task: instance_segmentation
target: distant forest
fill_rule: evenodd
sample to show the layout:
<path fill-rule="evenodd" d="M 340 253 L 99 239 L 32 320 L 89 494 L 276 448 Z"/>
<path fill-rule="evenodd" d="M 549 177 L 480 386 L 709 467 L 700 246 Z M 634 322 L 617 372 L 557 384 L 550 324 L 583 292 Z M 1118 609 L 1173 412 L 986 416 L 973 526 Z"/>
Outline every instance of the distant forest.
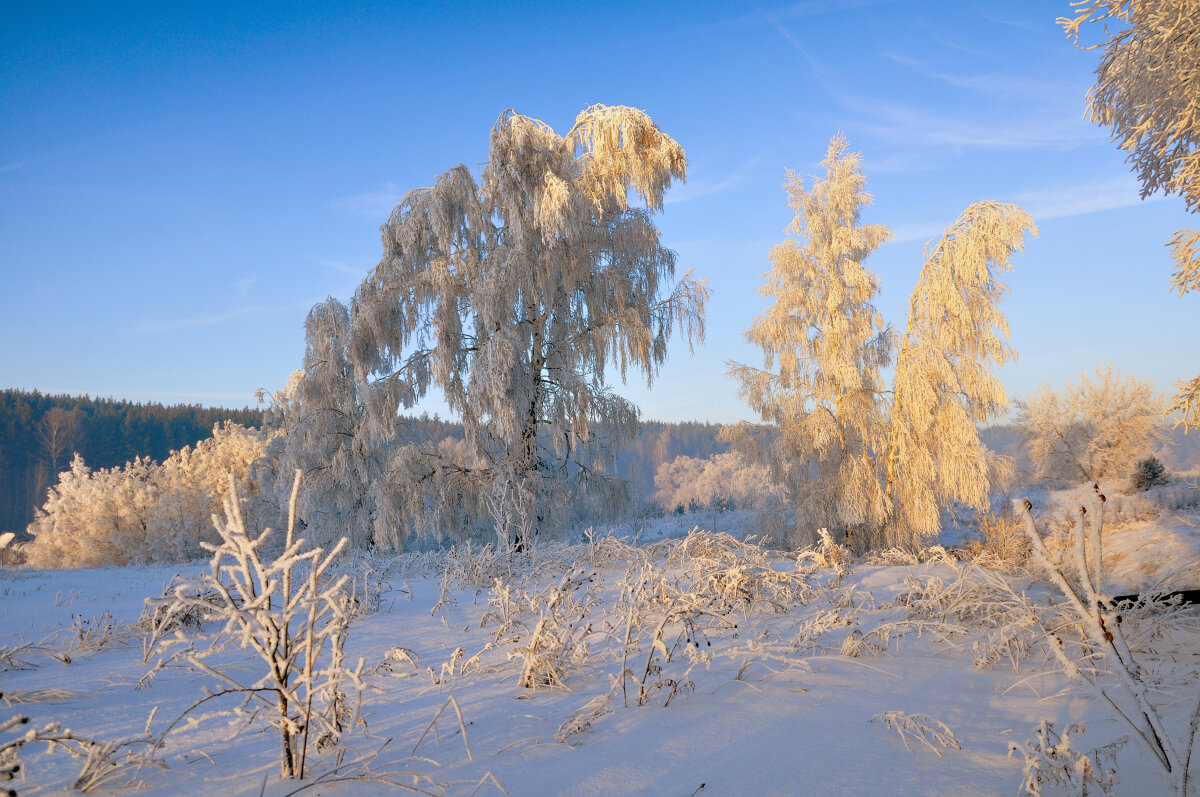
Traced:
<path fill-rule="evenodd" d="M 44 394 L 10 389 L 0 391 L 0 531 L 24 530 L 32 519 L 34 505 L 44 497 L 47 487 L 57 480 L 57 473 L 67 468 L 76 452 L 94 469 L 119 466 L 139 456 L 161 461 L 171 452 L 212 436 L 213 426 L 227 419 L 248 426 L 260 426 L 262 415 L 258 409 L 237 410 L 189 405 L 166 406 L 156 403 L 142 404 L 119 400 Z"/>
<path fill-rule="evenodd" d="M 262 423 L 262 412 L 255 409 L 236 410 L 188 405 L 169 406 L 83 397 L 43 395 L 35 391 L 4 390 L 0 392 L 0 531 L 23 531 L 32 520 L 34 508 L 44 498 L 46 489 L 57 480 L 57 473 L 68 467 L 75 452 L 93 469 L 119 466 L 139 456 L 161 462 L 173 451 L 211 437 L 213 426 L 225 420 L 256 427 Z M 615 474 L 630 480 L 635 512 L 654 500 L 654 475 L 661 464 L 683 455 L 704 459 L 729 450 L 729 445 L 716 441 L 719 423 L 642 421 L 635 439 L 616 455 Z M 1185 435 L 1180 429 L 1169 434 L 1172 442 L 1157 453 L 1170 470 L 1200 469 L 1200 434 Z M 433 416 L 402 418 L 398 431 L 402 437 L 435 441 L 448 437 L 463 438 L 461 425 Z M 996 452 L 1022 460 L 1023 431 L 1014 425 L 998 425 L 982 430 L 981 440 Z"/>

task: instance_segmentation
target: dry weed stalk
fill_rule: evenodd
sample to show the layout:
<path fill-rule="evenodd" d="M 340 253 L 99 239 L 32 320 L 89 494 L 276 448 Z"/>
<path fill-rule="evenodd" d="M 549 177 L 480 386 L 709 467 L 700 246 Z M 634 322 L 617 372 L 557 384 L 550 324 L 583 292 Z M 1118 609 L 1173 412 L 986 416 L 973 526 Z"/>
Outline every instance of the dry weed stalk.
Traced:
<path fill-rule="evenodd" d="M 1072 748 L 1072 733 L 1084 733 L 1083 725 L 1069 723 L 1060 735 L 1053 730 L 1053 723 L 1042 720 L 1036 728 L 1035 736 L 1022 744 L 1010 743 L 1009 756 L 1019 752 L 1024 760 L 1021 791 L 1032 797 L 1041 797 L 1043 785 L 1051 785 L 1070 789 L 1072 793 L 1087 796 L 1090 786 L 1098 787 L 1103 795 L 1111 795 L 1113 786 L 1118 783 L 1115 753 L 1125 740 L 1119 740 L 1087 754 Z"/>
<path fill-rule="evenodd" d="M 872 721 L 879 720 L 888 728 L 896 731 L 907 749 L 913 753 L 913 749 L 909 743 L 909 738 L 916 739 L 939 757 L 943 756 L 942 749 L 951 749 L 960 750 L 961 747 L 953 731 L 943 722 L 926 714 L 908 714 L 902 711 L 891 710 L 882 712 L 873 716 Z"/>
<path fill-rule="evenodd" d="M 1063 653 L 1062 659 L 1069 673 L 1083 678 L 1113 709 L 1144 743 L 1167 774 L 1172 791 L 1181 797 L 1186 797 L 1189 778 L 1188 771 L 1197 731 L 1200 726 L 1200 701 L 1191 710 L 1188 727 L 1177 740 L 1169 734 L 1164 719 L 1163 708 L 1152 701 L 1151 681 L 1156 677 L 1135 655 L 1126 637 L 1123 619 L 1105 588 L 1102 552 L 1102 536 L 1105 517 L 1105 497 L 1094 484 L 1091 510 L 1080 505 L 1075 513 L 1070 569 L 1052 559 L 1037 528 L 1028 499 L 1022 502 L 1020 512 L 1032 548 L 1033 558 L 1066 598 L 1082 640 L 1080 647 L 1068 650 L 1061 635 L 1053 635 L 1053 642 Z M 1092 661 L 1103 661 L 1115 677 L 1117 689 L 1099 671 Z"/>
<path fill-rule="evenodd" d="M 271 560 L 262 556 L 273 532 L 269 527 L 255 539 L 248 536 L 232 477 L 223 522 L 213 517 L 222 544 L 207 547 L 213 554 L 209 573 L 195 579 L 181 579 L 170 596 L 148 601 L 154 613 L 162 606 L 166 617 L 196 611 L 202 622 L 220 622 L 220 630 L 208 636 L 201 648 L 180 629 L 163 646 L 183 645 L 177 659 L 186 666 L 210 676 L 220 685 L 191 706 L 160 734 L 160 739 L 208 701 L 225 696 L 240 696 L 244 700 L 238 714 L 250 703 L 265 704 L 274 710 L 266 715 L 281 734 L 280 770 L 283 778 L 303 778 L 310 737 L 318 749 L 335 743 L 343 731 L 356 723 L 362 691 L 362 659 L 354 670 L 345 665 L 342 654 L 352 611 L 345 588 L 349 577 L 323 578 L 347 542 L 345 538 L 330 551 L 309 547 L 309 540 L 296 537 L 296 506 L 303 474 L 297 471 L 292 491 L 286 537 L 282 550 Z M 228 668 L 209 663 L 210 656 L 234 643 L 253 650 L 266 670 L 255 680 L 247 682 Z M 192 724 L 212 715 L 189 717 Z"/>

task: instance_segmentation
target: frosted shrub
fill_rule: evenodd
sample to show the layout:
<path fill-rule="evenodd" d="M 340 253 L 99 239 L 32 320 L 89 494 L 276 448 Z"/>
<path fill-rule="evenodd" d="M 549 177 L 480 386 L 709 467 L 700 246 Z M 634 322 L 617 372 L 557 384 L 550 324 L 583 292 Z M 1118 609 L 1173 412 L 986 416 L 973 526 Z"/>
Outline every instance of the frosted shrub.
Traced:
<path fill-rule="evenodd" d="M 896 597 L 896 603 L 905 608 L 905 618 L 878 626 L 870 636 L 886 642 L 890 635 L 932 632 L 951 643 L 962 639 L 961 646 L 968 649 L 977 668 L 986 669 L 1006 660 L 1014 670 L 1045 640 L 1045 630 L 1038 609 L 1028 597 L 1015 591 L 1004 576 L 985 568 L 971 565 L 966 567 L 955 566 L 955 577 L 949 581 L 935 575 L 922 580 L 910 576 L 905 582 L 905 589 Z"/>
<path fill-rule="evenodd" d="M 155 757 L 156 743 L 148 732 L 138 736 L 108 741 L 100 741 L 74 733 L 57 722 L 48 722 L 39 727 L 29 725 L 30 717 L 19 714 L 0 722 L 0 781 L 10 781 L 23 774 L 20 755 L 25 746 L 42 742 L 52 751 L 64 751 L 83 762 L 79 773 L 71 784 L 73 789 L 86 793 L 114 784 L 137 788 L 147 785 L 139 776 L 147 766 L 165 766 Z M 0 793 L 10 797 L 16 797 L 17 791 L 0 786 Z M 16 731 L 18 735 L 1 738 Z"/>
<path fill-rule="evenodd" d="M 230 492 L 229 476 L 232 472 L 243 485 L 253 462 L 262 454 L 267 442 L 257 431 L 229 423 L 214 428 L 213 437 L 175 452 L 161 465 L 140 457 L 122 467 L 91 470 L 77 454 L 69 470 L 62 472 L 28 529 L 35 540 L 22 548 L 29 565 L 39 568 L 89 567 L 184 561 L 204 556 L 203 543 L 217 540 L 211 519 Z"/>
<path fill-rule="evenodd" d="M 1029 556 L 1030 544 L 1022 529 L 1019 519 L 1010 515 L 998 515 L 989 511 L 979 517 L 977 522 L 978 538 L 970 542 L 967 548 L 968 552 L 975 561 L 992 569 L 1004 572 L 1012 572 L 1022 569 Z"/>
<path fill-rule="evenodd" d="M 909 742 L 910 738 L 918 741 L 941 758 L 942 750 L 947 748 L 959 750 L 961 747 L 953 731 L 944 723 L 930 716 L 922 714 L 908 714 L 902 711 L 883 711 L 874 716 L 871 721 L 879 720 L 888 728 L 896 731 L 907 749 L 912 753 L 912 748 Z"/>
<path fill-rule="evenodd" d="M 175 656 L 187 666 L 212 677 L 219 685 L 172 724 L 164 734 L 207 701 L 224 696 L 241 696 L 244 703 L 231 713 L 251 719 L 263 716 L 281 732 L 281 777 L 303 777 L 310 735 L 319 748 L 336 742 L 343 731 L 354 724 L 357 714 L 356 697 L 362 694 L 362 660 L 353 671 L 344 665 L 343 652 L 350 619 L 346 590 L 348 575 L 329 580 L 323 577 L 347 543 L 344 538 L 328 553 L 295 536 L 296 508 L 302 475 L 298 470 L 294 483 L 285 542 L 275 558 L 262 556 L 274 531 L 268 528 L 256 538 L 248 536 L 232 477 L 223 520 L 214 519 L 222 543 L 206 546 L 212 553 L 210 572 L 195 579 L 181 579 L 170 596 L 152 601 L 152 607 L 163 607 L 167 617 L 195 610 L 204 623 L 220 623 L 219 630 L 191 639 L 180 631 L 168 642 L 185 646 Z M 234 644 L 255 651 L 262 668 L 257 678 L 246 678 L 240 671 L 209 662 L 214 654 Z M 270 708 L 266 714 L 259 712 L 260 704 Z"/>
<path fill-rule="evenodd" d="M 582 602 L 576 596 L 577 590 L 594 581 L 596 573 L 577 569 L 564 575 L 558 585 L 546 594 L 538 621 L 522 646 L 518 647 L 510 654 L 510 659 L 520 660 L 522 667 L 518 682 L 522 688 L 559 687 L 564 686 L 568 671 L 588 660 L 587 636 L 591 633 L 591 625 L 585 621 L 591 607 L 587 595 Z"/>
<path fill-rule="evenodd" d="M 1087 796 L 1095 788 L 1105 795 L 1112 795 L 1112 789 L 1119 781 L 1116 774 L 1115 752 L 1121 743 L 1114 743 L 1087 754 L 1072 748 L 1072 734 L 1084 733 L 1083 725 L 1068 724 L 1060 735 L 1054 731 L 1053 723 L 1043 720 L 1038 725 L 1034 737 L 1023 744 L 1010 743 L 1009 756 L 1020 752 L 1024 760 L 1021 792 L 1032 797 L 1041 797 L 1043 787 L 1049 785 L 1069 789 L 1072 794 Z"/>

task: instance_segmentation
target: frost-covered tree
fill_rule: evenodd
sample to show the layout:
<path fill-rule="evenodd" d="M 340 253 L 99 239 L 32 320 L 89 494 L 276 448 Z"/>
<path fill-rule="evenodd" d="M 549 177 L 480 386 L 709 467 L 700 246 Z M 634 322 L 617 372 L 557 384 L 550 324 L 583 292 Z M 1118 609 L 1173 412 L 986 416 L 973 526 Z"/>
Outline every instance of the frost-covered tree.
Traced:
<path fill-rule="evenodd" d="M 1008 399 L 991 369 L 1015 357 L 998 303 L 1008 289 L 996 276 L 1008 270 L 1011 255 L 1021 249 L 1026 230 L 1036 231 L 1031 218 L 1016 206 L 987 202 L 971 205 L 926 254 L 926 262 L 911 299 L 907 329 L 896 364 L 894 391 L 886 391 L 881 373 L 894 352 L 894 337 L 873 305 L 879 282 L 862 261 L 891 236 L 885 226 L 860 224 L 861 209 L 870 201 L 858 154 L 850 154 L 841 134 L 832 139 L 825 161 L 826 176 L 807 191 L 793 174 L 785 186 L 797 215 L 788 230 L 793 237 L 771 251 L 772 269 L 761 292 L 775 301 L 746 334 L 765 351 L 765 369 L 731 363 L 742 396 L 768 425 L 728 427 L 722 434 L 759 462 L 770 462 L 773 477 L 791 492 L 798 530 L 814 531 L 823 526 L 856 536 L 860 545 L 911 544 L 938 530 L 941 510 L 955 501 L 982 508 L 993 478 L 1009 470 L 981 444 L 976 428 L 1004 410 Z"/>
<path fill-rule="evenodd" d="M 614 370 L 624 380 L 632 370 L 650 381 L 666 358 L 669 336 L 680 328 L 690 345 L 703 337 L 706 286 L 688 275 L 672 284 L 676 256 L 662 245 L 650 213 L 661 209 L 664 192 L 674 179 L 685 178 L 685 151 L 643 112 L 627 107 L 591 106 L 563 136 L 544 123 L 508 110 L 492 129 L 488 161 L 478 181 L 462 164 L 441 175 L 432 187 L 409 192 L 382 228 L 384 256 L 354 294 L 350 351 L 371 438 L 390 438 L 398 408 L 411 406 L 435 387 L 461 419 L 481 466 L 471 469 L 468 480 L 481 488 L 461 509 L 470 513 L 497 478 L 512 483 L 512 493 L 544 515 L 568 481 L 572 488 L 620 493 L 621 484 L 604 473 L 612 444 L 631 435 L 638 417 L 635 405 L 613 393 L 606 376 Z M 405 447 L 390 470 L 418 476 L 429 462 Z M 639 196 L 645 207 L 631 205 L 630 194 Z"/>
<path fill-rule="evenodd" d="M 281 514 L 287 504 L 296 470 L 303 471 L 306 487 L 300 496 L 299 515 L 310 534 L 319 536 L 313 544 L 328 547 L 344 536 L 356 547 L 367 547 L 377 540 L 387 541 L 389 529 L 379 526 L 381 493 L 387 484 L 381 479 L 386 450 L 367 434 L 353 368 L 348 358 L 349 312 L 343 304 L 331 297 L 313 307 L 305 320 L 306 346 L 302 370 L 293 373 L 285 387 L 273 395 L 266 421 L 280 432 L 268 452 L 272 466 L 264 490 Z"/>
<path fill-rule="evenodd" d="M 705 459 L 681 456 L 660 465 L 655 474 L 655 500 L 663 509 L 670 511 L 678 507 L 700 506 L 705 507 L 722 504 L 731 504 L 744 509 L 760 509 L 785 503 L 788 497 L 786 491 L 771 480 L 769 470 L 766 466 L 749 462 L 737 452 L 728 452 Z"/>
<path fill-rule="evenodd" d="M 61 407 L 52 407 L 42 417 L 35 426 L 36 438 L 42 449 L 42 455 L 51 475 L 56 474 L 63 468 L 78 444 L 80 433 L 79 410 L 67 410 Z"/>
<path fill-rule="evenodd" d="M 887 410 L 880 370 L 889 363 L 893 335 L 872 303 L 879 289 L 877 277 L 862 261 L 892 236 L 885 226 L 860 223 L 861 209 L 871 202 L 858 153 L 850 153 L 844 135 L 834 136 L 822 163 L 827 173 L 806 191 L 801 178 L 792 172 L 784 186 L 796 216 L 787 229 L 790 237 L 770 252 L 772 268 L 759 292 L 775 301 L 750 327 L 746 338 L 764 349 L 765 368 L 729 362 L 730 373 L 740 384 L 740 394 L 770 427 L 730 426 L 722 434 L 753 460 L 770 463 L 776 478 L 788 486 L 794 500 L 797 525 L 813 529 L 824 526 L 846 530 L 879 526 L 887 519 L 889 508 L 882 475 L 887 443 Z"/>
<path fill-rule="evenodd" d="M 1095 370 L 1095 380 L 1081 372 L 1078 382 L 1070 384 L 1061 392 L 1044 385 L 1027 398 L 1016 402 L 1019 411 L 1018 422 L 1026 428 L 1028 452 L 1039 477 L 1091 482 L 1127 475 L 1138 460 L 1151 452 L 1155 444 L 1166 440 L 1161 426 L 1164 404 L 1150 381 L 1124 375 L 1110 365 Z"/>
<path fill-rule="evenodd" d="M 892 509 L 888 543 L 911 543 L 940 529 L 940 508 L 956 501 L 979 510 L 986 508 L 991 472 L 997 464 L 979 438 L 977 424 L 987 424 L 1007 408 L 1007 395 L 992 369 L 1017 358 L 1008 340 L 1008 326 L 998 304 L 1009 288 L 996 277 L 1010 269 L 1011 254 L 1022 249 L 1025 231 L 1037 232 L 1031 216 L 1015 206 L 983 201 L 968 207 L 931 250 L 927 246 L 925 264 L 912 295 L 906 331 L 896 361 L 886 482 Z"/>
<path fill-rule="evenodd" d="M 212 517 L 219 512 L 230 492 L 230 476 L 234 475 L 239 489 L 248 494 L 257 493 L 249 475 L 264 455 L 269 441 L 268 435 L 232 422 L 214 425 L 212 436 L 170 454 L 160 467 L 155 477 L 158 487 L 158 495 L 151 525 L 157 537 L 171 541 L 171 550 L 155 554 L 157 559 L 177 561 L 202 555 L 201 542 L 214 540 Z"/>
<path fill-rule="evenodd" d="M 213 438 L 172 453 L 162 465 L 141 457 L 121 467 L 91 470 L 78 455 L 49 492 L 28 529 L 35 539 L 24 549 L 29 563 L 36 567 L 87 567 L 195 559 L 204 553 L 201 543 L 217 539 L 211 518 L 228 495 L 231 473 L 239 485 L 246 485 L 252 464 L 263 454 L 266 444 L 262 434 L 236 424 L 229 423 L 214 428 Z"/>
<path fill-rule="evenodd" d="M 1057 20 L 1079 47 L 1103 49 L 1095 83 L 1087 95 L 1091 121 L 1110 127 L 1113 141 L 1127 151 L 1145 197 L 1157 191 L 1181 194 L 1190 213 L 1200 211 L 1200 14 L 1194 0 L 1078 0 L 1074 17 Z M 1176 267 L 1172 282 L 1179 294 L 1200 289 L 1200 231 L 1178 230 L 1169 242 Z M 1179 412 L 1185 426 L 1200 426 L 1200 376 L 1179 384 L 1171 409 Z M 1099 23 L 1104 39 L 1093 46 L 1080 43 L 1087 23 Z"/>

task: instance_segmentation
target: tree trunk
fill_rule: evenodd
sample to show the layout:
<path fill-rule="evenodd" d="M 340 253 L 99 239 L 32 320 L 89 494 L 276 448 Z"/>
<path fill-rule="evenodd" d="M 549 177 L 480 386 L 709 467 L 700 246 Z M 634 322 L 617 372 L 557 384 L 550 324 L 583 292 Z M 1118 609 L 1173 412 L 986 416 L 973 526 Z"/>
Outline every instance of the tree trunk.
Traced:
<path fill-rule="evenodd" d="M 539 460 L 537 444 L 537 431 L 542 392 L 542 371 L 546 360 L 542 349 L 543 335 L 536 322 L 534 328 L 530 361 L 531 395 L 522 427 L 517 460 L 517 476 L 532 495 L 533 505 L 525 508 L 533 520 L 532 524 L 516 529 L 514 542 L 514 551 L 523 552 L 533 539 L 525 539 L 525 535 L 535 536 L 541 523 L 536 504 L 540 498 L 540 475 L 538 471 Z"/>
<path fill-rule="evenodd" d="M 284 724 L 281 728 L 281 778 L 288 779 L 295 777 L 295 765 L 292 741 L 292 736 L 287 727 L 288 703 L 286 696 L 280 693 L 279 698 L 279 711 Z"/>

